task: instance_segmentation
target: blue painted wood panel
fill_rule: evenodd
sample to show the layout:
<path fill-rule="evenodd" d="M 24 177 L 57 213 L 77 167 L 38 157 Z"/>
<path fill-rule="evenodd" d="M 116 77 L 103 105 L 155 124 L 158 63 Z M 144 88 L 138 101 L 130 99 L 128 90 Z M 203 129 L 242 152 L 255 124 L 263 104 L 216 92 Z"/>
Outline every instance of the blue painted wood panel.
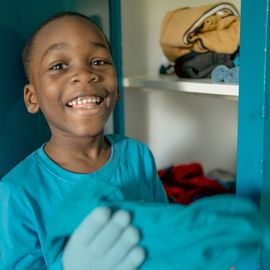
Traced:
<path fill-rule="evenodd" d="M 269 41 L 269 0 L 263 0 L 257 1 L 249 0 L 241 1 L 241 24 L 240 69 L 240 85 L 239 108 L 238 131 L 237 181 L 237 193 L 241 195 L 250 197 L 260 206 L 261 210 L 267 217 L 270 221 L 269 207 L 270 203 L 270 146 L 269 142 L 270 138 L 270 117 L 269 113 L 270 105 L 270 99 L 269 95 L 270 87 L 269 82 L 270 78 L 269 53 L 270 46 Z M 259 270 L 257 269 L 270 270 L 270 265 L 269 261 L 270 253 L 267 256 L 259 258 L 249 258 L 235 268 L 238 270 Z"/>
<path fill-rule="evenodd" d="M 121 20 L 121 0 L 109 0 L 110 20 L 110 32 L 111 34 L 110 39 L 113 56 L 115 65 L 117 70 L 118 84 L 120 99 L 117 103 L 114 112 L 114 132 L 121 135 L 125 135 L 125 126 L 124 121 L 125 123 L 124 110 L 124 92 L 122 80 L 123 80 L 122 61 L 122 36 L 121 29 L 122 25 Z"/>

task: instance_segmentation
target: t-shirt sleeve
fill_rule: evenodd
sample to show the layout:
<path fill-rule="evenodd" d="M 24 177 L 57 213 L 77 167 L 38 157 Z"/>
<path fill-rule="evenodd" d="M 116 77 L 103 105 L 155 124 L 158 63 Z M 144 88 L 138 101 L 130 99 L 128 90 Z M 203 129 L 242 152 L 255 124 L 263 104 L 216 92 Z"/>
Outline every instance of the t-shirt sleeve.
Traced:
<path fill-rule="evenodd" d="M 168 198 L 165 191 L 162 183 L 159 177 L 157 176 L 159 175 L 156 175 L 155 186 L 155 192 L 154 197 L 155 195 L 155 201 L 157 202 L 168 203 Z"/>
<path fill-rule="evenodd" d="M 10 183 L 0 182 L 0 259 L 0 269 L 17 269 L 21 270 L 32 269 L 32 270 L 37 269 L 41 270 L 43 269 L 47 269 L 43 256 L 35 227 L 31 218 L 31 214 L 30 210 L 27 206 L 27 203 L 22 199 L 21 192 L 18 191 L 15 186 L 11 185 Z"/>
<path fill-rule="evenodd" d="M 158 178 L 158 174 L 155 161 L 152 153 L 150 149 L 146 146 L 146 152 L 144 160 L 145 160 L 149 179 L 151 179 L 151 181 L 153 189 L 154 202 L 167 203 L 168 203 L 168 199 L 164 188 L 162 183 L 159 177 Z"/>

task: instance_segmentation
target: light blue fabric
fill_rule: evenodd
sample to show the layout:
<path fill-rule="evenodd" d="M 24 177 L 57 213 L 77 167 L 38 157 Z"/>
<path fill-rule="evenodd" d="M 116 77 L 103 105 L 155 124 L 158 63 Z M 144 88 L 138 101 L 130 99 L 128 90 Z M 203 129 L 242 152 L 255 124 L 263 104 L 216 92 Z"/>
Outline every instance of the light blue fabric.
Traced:
<path fill-rule="evenodd" d="M 66 270 L 87 270 L 91 269 L 98 270 L 136 270 L 144 262 L 145 256 L 145 251 L 137 245 L 140 239 L 140 235 L 138 230 L 132 226 L 130 226 L 131 219 L 130 214 L 122 209 L 113 213 L 108 207 L 98 207 L 91 212 L 81 223 L 72 234 L 64 250 L 62 261 L 63 268 Z"/>
<path fill-rule="evenodd" d="M 225 73 L 230 69 L 227 66 L 223 65 L 217 65 L 219 66 L 215 67 L 211 73 L 211 78 L 213 82 L 220 82 L 224 81 L 224 79 Z"/>
<path fill-rule="evenodd" d="M 169 270 L 176 269 L 199 270 L 227 270 L 235 263 L 248 256 L 258 255 L 260 251 L 264 252 L 270 249 L 270 229 L 269 221 L 264 220 L 255 205 L 249 200 L 231 195 L 214 196 L 199 200 L 188 206 L 174 205 L 155 203 L 147 203 L 126 201 L 125 194 L 117 187 L 98 181 L 85 181 L 80 183 L 66 196 L 53 216 L 49 228 L 45 251 L 48 255 L 49 261 L 52 265 L 56 262 L 61 260 L 62 253 L 67 239 L 84 218 L 88 214 L 98 205 L 109 206 L 115 210 L 119 208 L 128 210 L 133 216 L 133 224 L 141 230 L 142 237 L 141 246 L 146 249 L 148 257 L 140 270 Z"/>
<path fill-rule="evenodd" d="M 0 269 L 47 269 L 46 260 L 43 253 L 45 238 L 47 231 L 48 220 L 58 205 L 68 192 L 72 190 L 75 184 L 83 180 L 96 180 L 111 183 L 122 188 L 130 201 L 139 201 L 144 200 L 150 202 L 156 201 L 161 202 L 168 202 L 161 183 L 158 178 L 154 161 L 150 152 L 146 145 L 135 140 L 114 135 L 107 136 L 112 146 L 112 151 L 110 159 L 103 167 L 94 173 L 86 174 L 78 174 L 67 171 L 55 164 L 45 153 L 42 147 L 29 156 L 5 176 L 0 183 L 0 251 L 1 255 L 0 260 Z"/>
<path fill-rule="evenodd" d="M 229 67 L 222 65 L 218 65 L 220 66 L 215 67 L 212 72 L 211 74 L 211 78 L 213 82 L 220 82 L 236 84 L 239 83 L 239 73 L 240 71 L 239 66 L 238 66 L 231 68 L 227 68 Z"/>
<path fill-rule="evenodd" d="M 239 83 L 239 75 L 240 69 L 238 65 L 237 67 L 235 67 L 230 69 L 225 73 L 224 80 L 225 83 L 235 83 L 233 84 Z"/>

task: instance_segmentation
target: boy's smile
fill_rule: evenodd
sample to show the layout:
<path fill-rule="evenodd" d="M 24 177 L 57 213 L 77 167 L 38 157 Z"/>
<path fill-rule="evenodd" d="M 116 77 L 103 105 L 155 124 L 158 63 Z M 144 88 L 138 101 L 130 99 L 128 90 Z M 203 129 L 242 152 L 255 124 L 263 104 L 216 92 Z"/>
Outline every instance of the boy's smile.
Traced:
<path fill-rule="evenodd" d="M 57 135 L 57 137 L 95 136 L 103 132 L 105 124 L 113 109 L 118 96 L 116 74 L 113 64 L 110 50 L 107 41 L 102 32 L 99 31 L 95 25 L 82 18 L 67 16 L 51 22 L 46 25 L 37 35 L 35 39 L 30 68 L 31 72 L 31 81 L 25 88 L 25 99 L 29 111 L 33 113 L 41 109 L 47 120 L 52 132 L 52 136 Z"/>
<path fill-rule="evenodd" d="M 68 102 L 67 105 L 72 111 L 74 113 L 76 113 L 82 116 L 85 115 L 85 116 L 89 115 L 94 115 L 99 113 L 103 110 L 104 104 L 104 100 L 106 99 L 100 95 L 95 95 L 91 96 L 81 96 L 77 98 L 75 98 Z"/>

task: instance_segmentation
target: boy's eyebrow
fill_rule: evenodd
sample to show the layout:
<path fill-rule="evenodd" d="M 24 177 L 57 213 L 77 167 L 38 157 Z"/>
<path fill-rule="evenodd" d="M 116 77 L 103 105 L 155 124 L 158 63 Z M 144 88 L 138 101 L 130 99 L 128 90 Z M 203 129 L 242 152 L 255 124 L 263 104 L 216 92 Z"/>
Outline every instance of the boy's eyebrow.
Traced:
<path fill-rule="evenodd" d="M 94 45 L 94 47 L 108 49 L 110 48 L 105 44 L 101 42 L 90 42 L 91 45 Z"/>
<path fill-rule="evenodd" d="M 59 43 L 56 43 L 49 46 L 45 51 L 42 56 L 41 60 L 43 60 L 47 54 L 51 51 L 58 50 L 60 50 L 64 48 L 68 48 L 70 46 L 67 43 L 63 42 Z"/>
<path fill-rule="evenodd" d="M 43 60 L 47 54 L 51 51 L 65 49 L 63 48 L 68 48 L 71 46 L 67 43 L 63 42 L 59 43 L 57 43 L 53 44 L 46 49 L 42 56 L 41 60 Z M 105 44 L 101 42 L 91 42 L 88 44 L 92 47 L 93 46 L 97 48 L 102 48 L 108 50 L 109 50 L 108 46 Z"/>

